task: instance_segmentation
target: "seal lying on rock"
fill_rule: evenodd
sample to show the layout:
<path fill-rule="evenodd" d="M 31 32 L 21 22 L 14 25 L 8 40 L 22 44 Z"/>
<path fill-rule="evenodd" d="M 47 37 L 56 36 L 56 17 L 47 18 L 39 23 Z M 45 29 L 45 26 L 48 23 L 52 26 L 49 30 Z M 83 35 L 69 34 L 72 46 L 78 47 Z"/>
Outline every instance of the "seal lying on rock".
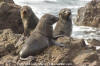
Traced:
<path fill-rule="evenodd" d="M 23 6 L 20 10 L 21 17 L 24 27 L 24 34 L 25 36 L 29 36 L 31 31 L 35 28 L 39 20 L 38 17 L 37 17 L 29 6 Z"/>
<path fill-rule="evenodd" d="M 53 33 L 54 37 L 65 35 L 66 36 L 70 36 L 72 32 L 72 23 L 71 14 L 71 10 L 66 8 L 65 8 L 61 10 L 59 14 L 59 19 L 57 23 Z"/>
<path fill-rule="evenodd" d="M 29 56 L 33 56 L 40 52 L 40 51 L 44 51 L 42 50 L 46 48 L 49 46 L 49 41 L 51 37 L 52 39 L 52 24 L 54 24 L 58 19 L 58 18 L 54 16 L 49 14 L 45 14 L 44 17 L 43 15 L 36 27 L 32 33 L 26 41 L 22 48 L 20 52 L 20 56 L 21 58 L 25 58 Z"/>

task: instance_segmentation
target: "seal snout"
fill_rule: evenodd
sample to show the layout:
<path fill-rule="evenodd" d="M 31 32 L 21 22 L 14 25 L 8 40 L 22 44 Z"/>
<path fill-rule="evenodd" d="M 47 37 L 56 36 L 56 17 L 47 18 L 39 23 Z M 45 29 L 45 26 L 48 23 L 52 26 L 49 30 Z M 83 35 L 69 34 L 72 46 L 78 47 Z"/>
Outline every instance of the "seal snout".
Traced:
<path fill-rule="evenodd" d="M 71 11 L 69 10 L 70 11 L 65 11 L 66 16 L 67 15 L 71 15 Z"/>
<path fill-rule="evenodd" d="M 29 6 L 23 6 L 20 11 L 21 11 L 21 13 L 23 14 L 23 18 L 26 14 L 27 15 L 31 14 L 29 13 L 31 9 Z"/>
<path fill-rule="evenodd" d="M 23 14 L 26 14 L 28 12 L 25 10 L 24 9 Z"/>

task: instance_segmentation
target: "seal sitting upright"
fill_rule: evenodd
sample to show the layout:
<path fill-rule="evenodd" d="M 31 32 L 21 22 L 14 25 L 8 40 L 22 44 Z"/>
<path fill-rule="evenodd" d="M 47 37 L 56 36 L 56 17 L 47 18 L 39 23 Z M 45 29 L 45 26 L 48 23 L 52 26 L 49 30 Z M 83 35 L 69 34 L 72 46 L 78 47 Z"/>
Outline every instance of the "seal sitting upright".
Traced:
<path fill-rule="evenodd" d="M 29 36 L 31 31 L 35 28 L 39 20 L 38 18 L 29 6 L 24 6 L 20 9 L 20 13 L 23 24 L 24 28 L 24 34 L 25 36 Z"/>
<path fill-rule="evenodd" d="M 50 38 L 52 38 L 52 24 L 54 24 L 58 19 L 58 18 L 54 16 L 49 14 L 44 14 L 46 15 L 42 16 L 39 22 L 36 27 L 32 33 L 29 37 L 28 39 L 27 37 L 27 39 L 20 52 L 21 53 L 19 53 L 21 58 L 25 58 L 29 56 L 33 56 L 42 51 L 44 51 L 42 50 L 48 47 L 50 42 L 49 41 Z"/>
<path fill-rule="evenodd" d="M 69 36 L 69 38 L 72 32 L 72 23 L 71 14 L 71 10 L 66 8 L 65 8 L 61 10 L 59 14 L 59 19 L 57 23 L 53 33 L 54 37 L 65 36 L 63 35 L 68 36 Z"/>

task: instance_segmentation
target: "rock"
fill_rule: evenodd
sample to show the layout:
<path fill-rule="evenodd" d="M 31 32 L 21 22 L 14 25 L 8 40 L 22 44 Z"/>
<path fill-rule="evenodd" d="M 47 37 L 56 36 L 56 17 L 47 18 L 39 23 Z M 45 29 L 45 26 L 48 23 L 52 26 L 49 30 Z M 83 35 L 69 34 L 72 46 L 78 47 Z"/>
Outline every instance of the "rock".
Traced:
<path fill-rule="evenodd" d="M 22 21 L 20 15 L 20 9 L 21 7 L 17 5 L 4 2 L 0 3 L 0 30 L 4 29 L 8 29 L 8 28 L 12 29 L 14 33 L 23 33 L 24 29 L 23 31 L 23 26 Z"/>
<path fill-rule="evenodd" d="M 78 56 L 73 59 L 73 62 L 75 62 L 75 64 L 79 66 L 83 65 L 84 66 L 84 65 L 87 66 L 95 66 L 96 65 L 97 66 L 98 61 L 99 63 L 99 58 L 96 52 L 91 50 L 82 50 L 76 55 Z"/>
<path fill-rule="evenodd" d="M 14 1 L 12 0 L 0 0 L 0 4 L 1 2 L 12 3 L 14 4 Z"/>
<path fill-rule="evenodd" d="M 88 39 L 87 41 L 90 46 L 100 46 L 100 41 L 95 39 Z"/>
<path fill-rule="evenodd" d="M 98 61 L 97 66 L 99 66 L 100 64 L 100 48 L 99 50 L 98 48 L 97 53 L 99 57 L 99 63 Z"/>
<path fill-rule="evenodd" d="M 13 3 L 14 5 L 14 1 L 12 0 L 3 0 L 8 3 Z"/>
<path fill-rule="evenodd" d="M 2 61 L 0 58 L 0 65 L 2 66 L 18 66 L 16 60 L 17 60 L 17 56 L 5 55 L 7 56 L 2 57 Z M 1 64 L 2 64 L 3 65 L 1 65 Z"/>
<path fill-rule="evenodd" d="M 17 42 L 15 46 L 17 48 L 16 53 L 19 54 L 19 53 L 22 48 L 22 47 L 24 44 L 27 38 L 27 36 L 22 35 Z"/>
<path fill-rule="evenodd" d="M 0 35 L 0 57 L 4 56 L 8 54 L 13 53 L 16 51 L 15 43 L 16 45 L 16 43 L 20 37 L 19 33 L 18 35 L 13 33 L 11 29 L 6 29 L 1 31 L 2 33 Z"/>
<path fill-rule="evenodd" d="M 79 8 L 77 17 L 75 23 L 76 25 L 85 26 L 99 27 L 100 27 L 100 12 L 99 14 L 100 10 L 100 1 L 98 0 L 92 0 L 92 1 L 88 3 L 83 7 Z"/>
<path fill-rule="evenodd" d="M 63 44 L 65 44 L 66 47 L 70 47 L 73 48 L 74 47 L 75 49 L 76 45 L 78 45 L 76 46 L 81 48 L 86 46 L 84 39 L 70 38 L 72 37 L 63 36 L 65 37 L 61 37 L 56 40 L 56 42 Z"/>
<path fill-rule="evenodd" d="M 99 64 L 98 61 L 99 63 L 98 58 L 98 56 L 96 52 L 96 51 L 89 49 L 85 49 L 85 45 L 86 46 L 84 41 L 83 39 L 79 39 L 68 37 L 64 36 L 66 37 L 61 37 L 56 40 L 56 42 L 62 43 L 67 47 L 62 47 L 54 45 L 53 45 L 49 47 L 39 54 L 35 56 L 32 57 L 34 58 L 30 57 L 30 59 L 24 60 L 20 60 L 19 56 L 18 58 L 18 53 L 16 57 L 16 55 L 11 55 L 12 50 L 13 51 L 17 51 L 18 48 L 14 49 L 15 45 L 17 47 L 23 44 L 20 44 L 16 45 L 16 43 L 21 43 L 26 40 L 23 40 L 23 36 L 13 33 L 12 31 L 11 28 L 9 31 L 8 29 L 6 30 L 0 31 L 1 33 L 0 32 L 0 37 L 3 36 L 3 38 L 0 40 L 0 43 L 3 43 L 1 44 L 0 45 L 0 54 L 1 58 L 0 59 L 0 64 L 6 63 L 6 64 L 10 63 L 10 66 L 16 66 L 16 64 L 22 65 L 20 64 L 29 65 L 31 64 L 36 66 L 37 64 L 37 66 L 40 65 L 44 65 L 48 66 L 53 65 L 59 65 L 64 66 L 62 65 L 71 66 L 82 66 L 84 64 L 88 64 L 89 62 L 90 66 L 92 66 L 94 63 L 94 65 L 97 64 L 95 65 Z M 13 42 L 9 40 L 12 38 L 16 36 L 16 42 Z M 2 40 L 4 38 L 6 39 Z M 15 39 L 13 39 L 11 40 L 15 40 Z M 6 46 L 7 50 L 5 48 Z M 1 48 L 2 49 L 2 53 L 1 50 Z M 2 54 L 3 54 L 2 57 L 1 54 Z M 13 34 L 13 36 L 11 35 Z M 68 45 L 69 44 L 71 45 Z M 1 47 L 2 45 L 2 48 Z M 8 50 L 10 51 L 7 51 Z"/>
<path fill-rule="evenodd" d="M 97 53 L 100 53 L 100 49 L 99 50 L 98 48 Z"/>

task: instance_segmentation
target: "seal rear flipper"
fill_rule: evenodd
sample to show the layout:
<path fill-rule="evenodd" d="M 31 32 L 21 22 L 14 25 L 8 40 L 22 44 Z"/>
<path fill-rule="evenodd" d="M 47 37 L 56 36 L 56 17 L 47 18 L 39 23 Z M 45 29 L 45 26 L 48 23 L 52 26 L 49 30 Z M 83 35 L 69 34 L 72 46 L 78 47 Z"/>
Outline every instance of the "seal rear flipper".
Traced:
<path fill-rule="evenodd" d="M 55 40 L 51 40 L 50 43 L 50 44 L 55 45 L 62 47 L 65 47 L 65 45 L 54 41 Z"/>
<path fill-rule="evenodd" d="M 57 42 L 55 42 L 55 45 L 62 47 L 65 47 L 65 45 Z"/>
<path fill-rule="evenodd" d="M 58 36 L 54 36 L 53 39 L 54 40 L 56 40 L 60 37 L 64 37 L 64 35 L 56 35 Z"/>

